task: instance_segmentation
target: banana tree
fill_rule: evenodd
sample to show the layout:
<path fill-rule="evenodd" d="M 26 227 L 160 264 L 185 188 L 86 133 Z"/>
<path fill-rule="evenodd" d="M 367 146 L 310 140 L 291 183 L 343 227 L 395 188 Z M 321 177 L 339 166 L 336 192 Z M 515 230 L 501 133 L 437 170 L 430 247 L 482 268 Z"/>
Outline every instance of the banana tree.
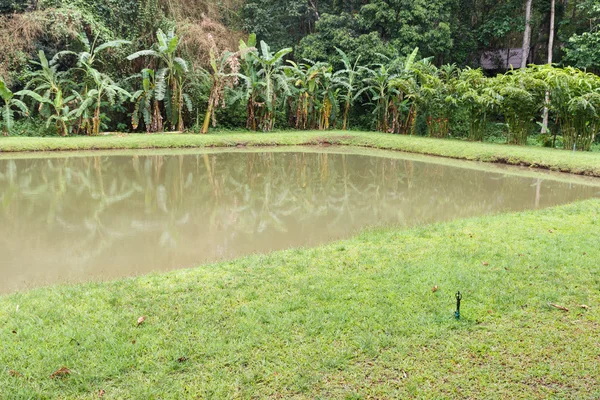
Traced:
<path fill-rule="evenodd" d="M 0 96 L 4 102 L 1 113 L 2 121 L 2 128 L 4 136 L 7 136 L 12 130 L 14 126 L 14 122 L 15 114 L 26 116 L 29 116 L 29 110 L 26 104 L 22 100 L 15 97 L 16 96 L 23 96 L 25 95 L 31 97 L 41 103 L 45 101 L 43 98 L 36 93 L 29 90 L 23 90 L 13 93 L 7 86 L 4 80 L 0 76 Z"/>
<path fill-rule="evenodd" d="M 208 132 L 212 120 L 212 127 L 216 126 L 215 110 L 220 106 L 225 108 L 225 87 L 232 87 L 238 74 L 237 69 L 239 53 L 234 53 L 226 51 L 219 55 L 214 48 L 210 50 L 210 68 L 209 72 L 203 72 L 210 83 L 210 90 L 206 112 L 201 131 L 204 134 Z"/>
<path fill-rule="evenodd" d="M 341 98 L 344 103 L 342 129 L 346 130 L 348 126 L 347 124 L 349 111 L 352 105 L 356 100 L 357 98 L 355 94 L 359 89 L 358 84 L 360 55 L 357 57 L 354 63 L 351 62 L 347 54 L 336 46 L 336 50 L 340 56 L 344 67 L 333 75 L 338 79 L 338 85 L 342 87 Z"/>
<path fill-rule="evenodd" d="M 87 91 L 79 108 L 82 112 L 89 107 L 93 107 L 93 114 L 90 135 L 98 135 L 100 130 L 101 116 L 101 108 L 103 104 L 103 100 L 107 100 L 110 105 L 120 104 L 125 100 L 130 98 L 131 94 L 126 90 L 122 88 L 111 79 L 108 75 L 104 74 L 93 68 L 89 68 L 88 71 L 93 80 L 93 88 Z"/>
<path fill-rule="evenodd" d="M 236 78 L 243 80 L 244 84 L 238 87 L 237 91 L 233 93 L 232 100 L 232 104 L 239 99 L 243 99 L 246 104 L 246 129 L 257 130 L 259 121 L 255 113 L 258 107 L 260 92 L 263 83 L 258 75 L 257 62 L 258 53 L 256 48 L 257 40 L 255 34 L 250 34 L 247 42 L 241 39 L 239 45 L 239 54 L 240 65 L 239 72 L 235 73 Z"/>
<path fill-rule="evenodd" d="M 155 71 L 151 69 L 146 68 L 135 77 L 141 77 L 142 83 L 142 88 L 132 94 L 132 100 L 135 104 L 132 116 L 132 126 L 134 130 L 137 129 L 141 121 L 143 121 L 145 128 L 148 133 L 162 131 L 162 117 L 158 100 L 156 98 L 156 90 Z"/>
<path fill-rule="evenodd" d="M 290 107 L 289 126 L 298 129 L 307 129 L 309 121 L 309 116 L 311 104 L 311 99 L 308 86 L 308 67 L 304 64 L 298 64 L 291 60 L 287 60 L 288 64 L 285 68 L 284 71 L 290 83 L 292 94 L 290 97 Z"/>
<path fill-rule="evenodd" d="M 57 57 L 61 57 L 65 55 L 74 55 L 77 59 L 78 66 L 81 67 L 85 65 L 90 67 L 94 67 L 97 56 L 108 50 L 131 44 L 131 42 L 127 40 L 121 40 L 121 39 L 110 41 L 97 45 L 97 37 L 91 44 L 86 35 L 80 33 L 79 39 L 84 47 L 83 51 L 78 53 L 71 51 L 62 51 L 57 53 Z"/>
<path fill-rule="evenodd" d="M 382 132 L 407 133 L 411 130 L 416 118 L 416 108 L 413 100 L 415 88 L 415 82 L 413 76 L 413 67 L 418 51 L 416 47 L 408 57 L 392 59 L 382 56 L 387 62 L 373 65 L 373 67 L 358 67 L 368 75 L 363 81 L 366 86 L 358 92 L 357 96 L 361 95 L 363 91 L 367 91 L 370 95 L 372 101 L 375 101 L 374 113 L 377 119 L 377 130 Z"/>
<path fill-rule="evenodd" d="M 376 129 L 381 132 L 389 132 L 389 118 L 388 120 L 389 111 L 388 107 L 393 90 L 390 86 L 390 82 L 395 78 L 395 75 L 386 64 L 376 64 L 369 67 L 365 67 L 364 70 L 369 76 L 364 79 L 365 89 L 369 91 L 371 100 L 375 102 L 375 107 L 373 111 L 376 117 Z"/>
<path fill-rule="evenodd" d="M 296 129 L 317 129 L 323 123 L 321 114 L 324 103 L 324 98 L 321 92 L 326 72 L 330 68 L 329 64 L 323 63 L 315 63 L 308 60 L 304 63 L 298 64 L 288 59 L 288 65 L 284 68 L 284 72 L 293 91 L 291 98 L 291 102 L 293 111 Z"/>
<path fill-rule="evenodd" d="M 29 111 L 26 105 L 20 100 L 15 98 L 13 93 L 6 85 L 3 79 L 0 77 L 0 97 L 2 97 L 4 104 L 1 115 L 2 117 L 2 127 L 4 136 L 7 136 L 11 132 L 14 125 L 14 116 L 15 112 L 14 108 L 17 108 L 16 112 L 24 115 L 28 115 Z"/>
<path fill-rule="evenodd" d="M 328 64 L 324 64 L 322 67 L 319 95 L 317 99 L 318 113 L 318 128 L 321 130 L 328 130 L 332 122 L 335 126 L 335 121 L 339 112 L 339 100 L 340 86 L 342 82 L 333 72 L 332 66 Z"/>
<path fill-rule="evenodd" d="M 415 126 L 418 109 L 418 105 L 421 98 L 421 88 L 412 72 L 408 73 L 402 73 L 391 81 L 390 84 L 393 89 L 393 95 L 390 99 L 389 106 L 390 125 L 389 132 L 397 134 L 412 134 Z"/>
<path fill-rule="evenodd" d="M 55 96 L 53 101 L 50 103 L 53 107 L 54 113 L 47 118 L 46 125 L 48 128 L 54 121 L 58 133 L 63 136 L 68 136 L 76 120 L 80 119 L 83 113 L 90 104 L 90 102 L 84 103 L 77 107 L 77 101 L 82 99 L 80 94 L 76 92 L 64 98 L 61 90 Z"/>
<path fill-rule="evenodd" d="M 292 48 L 285 48 L 273 53 L 265 42 L 261 40 L 260 45 L 261 51 L 256 61 L 259 67 L 257 75 L 263 82 L 261 86 L 262 91 L 261 96 L 264 104 L 261 108 L 260 126 L 263 131 L 272 131 L 275 121 L 275 112 L 277 105 L 277 96 L 279 92 L 290 95 L 291 93 L 282 64 L 284 56 L 292 52 Z"/>
<path fill-rule="evenodd" d="M 77 68 L 72 71 L 78 79 L 80 76 L 83 83 L 83 88 L 79 90 L 80 96 L 83 100 L 88 97 L 88 91 L 92 88 L 98 86 L 98 76 L 99 72 L 95 65 L 98 56 L 108 50 L 120 47 L 124 45 L 131 44 L 131 42 L 126 40 L 116 40 L 97 45 L 97 38 L 91 44 L 86 35 L 80 33 L 79 39 L 85 49 L 78 53 L 71 51 L 62 51 L 56 54 L 55 58 L 58 59 L 68 55 L 75 56 L 77 60 Z M 94 110 L 84 110 L 79 119 L 77 126 L 77 132 L 85 131 L 89 136 L 98 134 L 99 124 L 99 119 Z M 77 74 L 78 70 L 82 74 Z"/>
<path fill-rule="evenodd" d="M 127 57 L 128 60 L 134 60 L 140 57 L 150 57 L 156 60 L 158 65 L 156 71 L 156 99 L 160 101 L 164 101 L 167 114 L 167 118 L 173 130 L 183 131 L 185 128 L 182 116 L 185 103 L 184 99 L 183 86 L 184 79 L 189 70 L 187 63 L 183 58 L 177 56 L 180 39 L 173 31 L 169 31 L 166 35 L 160 28 L 156 31 L 157 41 L 153 49 L 142 50 L 132 54 Z"/>
<path fill-rule="evenodd" d="M 74 107 L 72 103 L 76 98 L 76 96 L 69 96 L 65 97 L 64 92 L 68 93 L 70 89 L 76 86 L 74 82 L 66 78 L 66 73 L 58 70 L 58 61 L 59 55 L 55 55 L 49 62 L 43 50 L 38 52 L 39 62 L 35 61 L 30 62 L 40 68 L 28 73 L 28 83 L 24 89 L 31 90 L 42 98 L 42 102 L 35 98 L 39 103 L 38 110 L 42 116 L 46 118 L 48 127 L 51 121 L 55 121 L 56 125 L 57 133 L 63 136 L 68 136 L 73 121 L 68 117 L 69 113 Z"/>

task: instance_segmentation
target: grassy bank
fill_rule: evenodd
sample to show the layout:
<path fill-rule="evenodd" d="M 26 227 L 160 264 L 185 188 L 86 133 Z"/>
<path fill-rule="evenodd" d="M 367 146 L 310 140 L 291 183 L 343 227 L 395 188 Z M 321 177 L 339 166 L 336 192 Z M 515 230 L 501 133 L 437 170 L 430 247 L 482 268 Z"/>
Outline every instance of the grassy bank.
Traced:
<path fill-rule="evenodd" d="M 547 210 L 479 218 L 404 230 L 388 228 L 365 232 L 356 238 L 313 249 L 285 251 L 164 274 L 100 283 L 39 289 L 26 293 L 0 297 L 0 398 L 93 398 L 103 391 L 103 398 L 119 399 L 182 398 L 519 398 L 598 398 L 600 369 L 600 245 L 600 200 L 592 200 Z M 462 318 L 457 322 L 453 317 L 456 290 L 463 292 Z M 64 366 L 70 374 L 50 376 Z M 564 312 L 550 303 L 570 309 Z M 140 316 L 147 318 L 137 327 Z"/>
<path fill-rule="evenodd" d="M 146 135 L 142 134 L 120 135 L 113 135 L 97 137 L 46 138 L 10 137 L 0 139 L 0 152 L 59 150 L 128 149 L 210 147 L 255 146 L 328 144 L 350 145 L 402 151 L 461 159 L 521 165 L 591 176 L 600 176 L 600 153 L 574 152 L 546 148 L 513 146 L 485 143 L 473 143 L 455 140 L 447 140 L 369 132 L 320 131 L 302 132 L 295 132 L 263 133 L 219 133 L 206 135 L 180 134 Z"/>

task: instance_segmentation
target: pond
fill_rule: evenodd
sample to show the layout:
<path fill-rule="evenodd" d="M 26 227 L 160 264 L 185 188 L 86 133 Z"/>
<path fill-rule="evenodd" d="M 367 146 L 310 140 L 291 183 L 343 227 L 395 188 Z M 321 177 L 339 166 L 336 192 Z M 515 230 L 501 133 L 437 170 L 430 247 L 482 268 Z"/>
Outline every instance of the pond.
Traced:
<path fill-rule="evenodd" d="M 199 265 L 206 262 L 300 246 L 311 246 L 347 237 L 368 226 L 394 225 L 407 226 L 500 212 L 539 208 L 600 196 L 598 181 L 568 175 L 535 173 L 526 169 L 501 167 L 389 152 L 352 149 L 293 148 L 220 151 L 145 152 L 63 154 L 0 159 L 0 294 L 50 284 L 107 279 Z"/>

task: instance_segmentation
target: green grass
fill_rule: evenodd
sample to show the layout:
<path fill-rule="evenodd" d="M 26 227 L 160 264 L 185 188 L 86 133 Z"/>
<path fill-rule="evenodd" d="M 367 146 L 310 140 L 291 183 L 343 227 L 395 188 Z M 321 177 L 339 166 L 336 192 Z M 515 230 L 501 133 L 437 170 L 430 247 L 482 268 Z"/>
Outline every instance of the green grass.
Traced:
<path fill-rule="evenodd" d="M 456 140 L 447 140 L 369 132 L 320 131 L 298 132 L 289 131 L 269 133 L 237 133 L 225 132 L 206 135 L 188 134 L 166 134 L 150 135 L 138 134 L 95 137 L 50 138 L 16 137 L 0 138 L 0 152 L 55 150 L 133 149 L 150 148 L 226 147 L 239 146 L 263 146 L 321 144 L 325 143 L 378 148 L 470 160 L 528 166 L 592 176 L 600 176 L 600 152 L 573 152 L 548 148 L 513 146 L 485 143 L 473 143 Z"/>
<path fill-rule="evenodd" d="M 596 399 L 600 397 L 600 243 L 600 200 L 591 200 L 551 209 L 470 219 L 409 229 L 388 228 L 366 231 L 355 238 L 312 249 L 298 249 L 250 257 L 191 269 L 102 283 L 52 287 L 0 297 L 0 399 L 96 398 L 101 389 L 107 399 L 254 398 L 342 399 L 395 398 L 548 398 Z M 461 321 L 453 317 L 456 290 L 464 293 Z M 50 379 L 51 373 L 64 366 L 72 371 L 64 378 Z M 567 312 L 549 306 L 549 302 L 570 308 Z M 137 318 L 147 316 L 144 323 L 136 327 Z"/>

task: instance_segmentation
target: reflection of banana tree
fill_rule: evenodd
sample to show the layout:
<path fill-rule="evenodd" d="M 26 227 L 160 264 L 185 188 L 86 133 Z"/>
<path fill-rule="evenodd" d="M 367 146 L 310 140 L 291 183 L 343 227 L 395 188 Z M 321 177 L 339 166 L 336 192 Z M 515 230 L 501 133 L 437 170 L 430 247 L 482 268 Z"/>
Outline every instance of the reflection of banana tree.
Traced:
<path fill-rule="evenodd" d="M 511 187 L 516 180 L 499 175 L 493 183 L 476 171 L 448 169 L 444 166 L 423 164 L 419 162 L 349 155 L 316 154 L 229 153 L 165 156 L 114 156 L 0 161 L 0 227 L 11 234 L 0 235 L 0 246 L 17 249 L 25 243 L 37 246 L 38 252 L 58 256 L 57 248 L 68 248 L 73 257 L 68 261 L 83 264 L 87 260 L 98 259 L 124 244 L 138 245 L 143 241 L 169 252 L 174 247 L 178 253 L 215 252 L 215 245 L 224 251 L 255 246 L 257 240 L 277 242 L 281 239 L 295 237 L 300 233 L 323 240 L 325 236 L 338 237 L 362 226 L 383 221 L 407 224 L 459 217 L 503 208 L 511 198 Z M 544 184 L 539 199 L 540 207 L 552 193 Z M 527 187 L 526 199 L 534 205 L 536 191 Z M 36 234 L 46 238 L 36 241 Z"/>

